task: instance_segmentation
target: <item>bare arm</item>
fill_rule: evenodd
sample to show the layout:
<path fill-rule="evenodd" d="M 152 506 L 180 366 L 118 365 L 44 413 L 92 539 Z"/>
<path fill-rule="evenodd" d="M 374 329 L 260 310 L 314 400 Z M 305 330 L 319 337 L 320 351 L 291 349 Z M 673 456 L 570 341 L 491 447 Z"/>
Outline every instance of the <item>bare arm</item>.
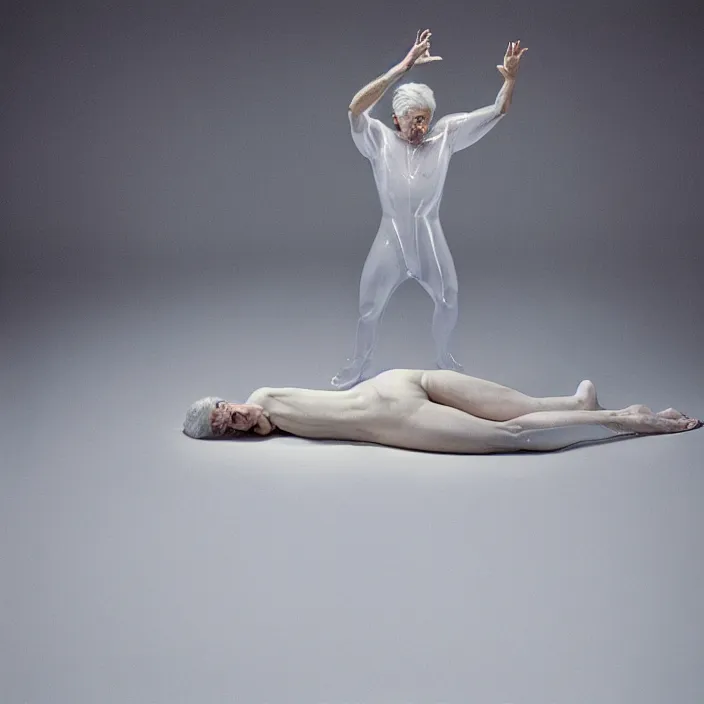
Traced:
<path fill-rule="evenodd" d="M 496 67 L 504 78 L 504 83 L 499 91 L 493 104 L 478 109 L 467 113 L 459 113 L 446 116 L 439 121 L 436 128 L 442 130 L 447 130 L 451 136 L 453 153 L 469 147 L 487 134 L 504 116 L 508 110 L 512 100 L 520 59 L 527 48 L 521 49 L 520 42 L 510 42 L 505 55 L 503 64 Z"/>
<path fill-rule="evenodd" d="M 521 58 L 528 48 L 520 48 L 520 40 L 513 42 L 509 42 L 502 65 L 497 65 L 497 68 L 505 80 L 504 85 L 499 93 L 497 97 L 497 106 L 503 116 L 508 110 L 511 103 L 517 75 Z"/>
<path fill-rule="evenodd" d="M 414 45 L 403 60 L 384 74 L 362 88 L 354 97 L 349 106 L 349 111 L 356 117 L 370 108 L 380 100 L 387 90 L 415 65 L 440 60 L 442 57 L 430 56 L 430 38 L 431 34 L 428 29 L 418 33 Z"/>
<path fill-rule="evenodd" d="M 356 117 L 377 103 L 390 87 L 400 79 L 410 68 L 402 62 L 390 69 L 390 70 L 362 88 L 354 97 L 349 106 L 349 111 Z"/>
<path fill-rule="evenodd" d="M 499 114 L 503 115 L 507 113 L 511 103 L 515 86 L 515 77 L 513 78 L 506 78 L 503 85 L 496 98 L 496 107 L 498 108 Z"/>

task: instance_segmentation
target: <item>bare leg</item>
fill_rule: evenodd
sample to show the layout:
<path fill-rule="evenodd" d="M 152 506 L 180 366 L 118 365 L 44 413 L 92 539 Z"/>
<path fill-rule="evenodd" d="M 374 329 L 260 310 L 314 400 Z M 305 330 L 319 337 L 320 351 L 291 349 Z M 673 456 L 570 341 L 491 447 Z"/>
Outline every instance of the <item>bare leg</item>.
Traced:
<path fill-rule="evenodd" d="M 432 370 L 424 372 L 421 383 L 430 400 L 465 412 L 477 417 L 495 421 L 504 421 L 538 411 L 558 411 L 597 410 L 601 408 L 598 403 L 594 386 L 591 381 L 586 380 L 581 382 L 575 394 L 570 396 L 538 398 L 528 396 L 520 392 L 493 382 L 446 370 Z"/>
<path fill-rule="evenodd" d="M 579 442 L 601 439 L 618 434 L 668 434 L 687 431 L 701 427 L 701 422 L 687 417 L 672 409 L 659 413 L 654 413 L 646 406 L 633 406 L 617 411 L 608 410 L 584 411 L 545 411 L 528 414 L 502 423 L 516 437 L 520 450 L 549 451 L 564 448 Z M 601 426 L 597 434 L 593 433 L 595 426 Z"/>
<path fill-rule="evenodd" d="M 359 308 L 360 316 L 358 321 L 354 352 L 348 364 L 334 376 L 331 382 L 334 387 L 342 390 L 352 387 L 361 380 L 370 362 L 378 337 L 378 330 L 384 311 L 393 292 L 408 276 L 397 249 L 386 240 L 384 233 L 379 231 L 365 262 L 360 281 Z"/>
<path fill-rule="evenodd" d="M 681 432 L 700 427 L 702 422 L 681 416 L 677 418 L 668 418 L 664 414 L 644 413 L 634 410 L 643 407 L 632 407 L 619 411 L 543 411 L 529 414 L 504 422 L 496 422 L 476 417 L 450 407 L 427 402 L 422 404 L 402 425 L 386 434 L 382 442 L 407 448 L 438 452 L 478 454 L 525 451 L 549 451 L 565 448 L 579 442 L 601 439 L 619 432 L 656 434 Z"/>

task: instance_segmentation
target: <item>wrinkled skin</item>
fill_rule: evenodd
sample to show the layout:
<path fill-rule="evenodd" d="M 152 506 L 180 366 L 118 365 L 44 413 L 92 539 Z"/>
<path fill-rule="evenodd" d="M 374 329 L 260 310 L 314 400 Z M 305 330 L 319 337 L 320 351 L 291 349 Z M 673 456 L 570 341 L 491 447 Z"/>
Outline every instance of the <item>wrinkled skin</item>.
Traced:
<path fill-rule="evenodd" d="M 219 435 L 230 435 L 234 436 L 252 432 L 262 436 L 270 434 L 275 428 L 269 418 L 269 414 L 260 406 L 252 404 L 239 404 L 221 401 L 220 400 L 211 414 L 210 420 L 212 431 Z"/>
<path fill-rule="evenodd" d="M 402 116 L 393 115 L 394 124 L 403 137 L 410 143 L 415 146 L 421 144 L 429 130 L 431 118 L 431 111 L 427 109 L 411 109 Z"/>

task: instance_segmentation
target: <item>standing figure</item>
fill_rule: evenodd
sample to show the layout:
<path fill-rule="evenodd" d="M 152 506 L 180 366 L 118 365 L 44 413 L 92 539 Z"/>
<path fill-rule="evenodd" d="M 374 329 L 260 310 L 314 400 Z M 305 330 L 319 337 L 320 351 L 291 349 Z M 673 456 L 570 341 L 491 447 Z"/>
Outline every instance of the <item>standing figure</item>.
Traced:
<path fill-rule="evenodd" d="M 491 130 L 507 112 L 511 101 L 520 59 L 527 48 L 521 48 L 519 41 L 509 43 L 502 65 L 496 66 L 505 80 L 494 104 L 471 112 L 447 115 L 430 127 L 436 107 L 433 91 L 425 84 L 405 83 L 397 88 L 392 99 L 394 130 L 369 115 L 370 111 L 388 89 L 415 65 L 442 60 L 430 54 L 430 30 L 418 32 L 414 45 L 402 62 L 358 92 L 351 102 L 348 113 L 353 141 L 359 150 L 371 163 L 382 207 L 382 219 L 361 274 L 359 301 L 359 316 L 354 353 L 349 363 L 331 381 L 339 389 L 349 388 L 361 380 L 367 371 L 377 339 L 379 324 L 390 297 L 400 284 L 411 277 L 419 282 L 434 301 L 432 332 L 436 348 L 436 364 L 441 369 L 458 371 L 462 369 L 449 350 L 450 339 L 458 318 L 458 284 L 454 263 L 440 224 L 439 213 L 443 187 L 452 154 L 472 145 Z"/>

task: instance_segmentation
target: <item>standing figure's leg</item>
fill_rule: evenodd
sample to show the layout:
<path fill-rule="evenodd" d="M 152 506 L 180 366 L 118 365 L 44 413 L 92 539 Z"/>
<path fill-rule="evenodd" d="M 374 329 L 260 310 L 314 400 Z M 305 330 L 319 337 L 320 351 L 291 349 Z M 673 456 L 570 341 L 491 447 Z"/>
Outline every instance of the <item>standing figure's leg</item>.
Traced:
<path fill-rule="evenodd" d="M 573 395 L 556 397 L 531 397 L 516 390 L 490 381 L 447 370 L 430 370 L 423 373 L 421 384 L 431 401 L 463 411 L 477 417 L 495 421 L 505 421 L 524 415 L 540 411 L 603 410 L 598 402 L 594 384 L 588 380 L 582 381 Z"/>
<path fill-rule="evenodd" d="M 451 338 L 458 319 L 458 282 L 453 259 L 438 220 L 432 221 L 421 219 L 418 224 L 419 235 L 418 240 L 420 267 L 419 282 L 434 301 L 434 309 L 432 323 L 432 333 L 436 348 L 436 365 L 441 369 L 462 371 L 463 367 L 453 356 L 450 351 Z"/>
<path fill-rule="evenodd" d="M 349 362 L 331 381 L 332 385 L 340 390 L 350 388 L 361 380 L 368 368 L 378 337 L 378 328 L 384 311 L 393 292 L 407 277 L 407 271 L 403 262 L 403 256 L 394 240 L 380 230 L 376 237 L 365 262 L 360 280 L 359 303 L 359 315 L 354 352 Z"/>

